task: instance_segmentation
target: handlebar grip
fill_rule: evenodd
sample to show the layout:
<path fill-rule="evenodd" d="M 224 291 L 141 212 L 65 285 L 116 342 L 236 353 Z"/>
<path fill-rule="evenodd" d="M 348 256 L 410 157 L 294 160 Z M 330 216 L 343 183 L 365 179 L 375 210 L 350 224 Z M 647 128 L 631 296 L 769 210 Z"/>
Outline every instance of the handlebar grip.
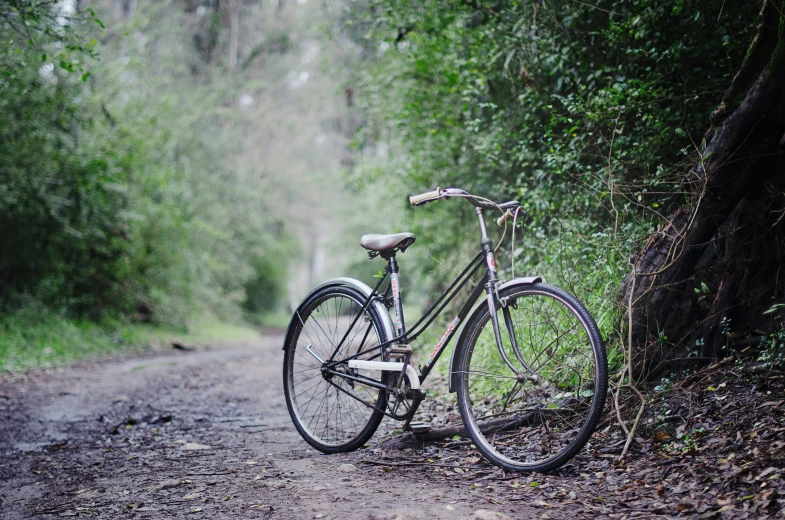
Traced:
<path fill-rule="evenodd" d="M 435 190 L 417 195 L 413 195 L 409 197 L 409 201 L 412 206 L 416 206 L 424 204 L 428 202 L 442 198 L 440 187 Z"/>
<path fill-rule="evenodd" d="M 514 213 L 509 209 L 505 211 L 505 213 L 498 219 L 497 220 L 497 224 L 500 226 L 504 226 L 506 222 L 507 222 L 514 217 Z"/>

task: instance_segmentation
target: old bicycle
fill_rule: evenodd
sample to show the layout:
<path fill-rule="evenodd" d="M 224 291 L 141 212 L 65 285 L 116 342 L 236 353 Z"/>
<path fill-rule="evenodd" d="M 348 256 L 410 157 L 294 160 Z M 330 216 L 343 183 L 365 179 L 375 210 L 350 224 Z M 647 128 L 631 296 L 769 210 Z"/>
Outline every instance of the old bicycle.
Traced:
<path fill-rule="evenodd" d="M 457 403 L 468 434 L 481 453 L 494 464 L 515 471 L 547 471 L 565 464 L 586 444 L 602 415 L 607 389 L 607 358 L 604 343 L 592 316 L 574 296 L 531 275 L 503 282 L 498 279 L 494 251 L 487 232 L 484 211 L 500 210 L 499 226 L 513 219 L 520 202 L 512 201 L 498 204 L 456 188 L 444 188 L 410 197 L 412 206 L 456 196 L 474 204 L 480 230 L 480 251 L 413 327 L 406 329 L 396 253 L 402 253 L 416 241 L 412 233 L 362 236 L 361 243 L 372 258 L 379 256 L 388 262 L 383 274 L 374 288 L 350 277 L 330 280 L 312 290 L 296 310 L 285 335 L 283 377 L 287 407 L 298 432 L 313 447 L 327 454 L 358 449 L 371 438 L 385 415 L 404 422 L 404 430 L 425 431 L 428 426 L 411 421 L 425 394 L 420 387 L 454 336 L 459 334 L 449 365 L 449 390 L 457 393 Z M 418 369 L 413 366 L 411 345 L 483 267 L 484 274 L 427 359 Z"/>

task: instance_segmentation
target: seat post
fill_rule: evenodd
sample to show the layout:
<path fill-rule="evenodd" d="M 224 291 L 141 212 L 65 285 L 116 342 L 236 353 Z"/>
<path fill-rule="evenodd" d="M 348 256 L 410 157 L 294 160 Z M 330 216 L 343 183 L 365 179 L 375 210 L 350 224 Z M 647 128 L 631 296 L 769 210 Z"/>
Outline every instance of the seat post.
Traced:
<path fill-rule="evenodd" d="M 392 289 L 393 301 L 395 315 L 396 335 L 401 338 L 398 343 L 406 345 L 409 341 L 405 336 L 405 330 L 404 316 L 402 306 L 401 290 L 400 286 L 398 265 L 396 260 L 395 253 L 389 255 L 388 259 L 388 263 L 390 274 L 390 281 Z"/>

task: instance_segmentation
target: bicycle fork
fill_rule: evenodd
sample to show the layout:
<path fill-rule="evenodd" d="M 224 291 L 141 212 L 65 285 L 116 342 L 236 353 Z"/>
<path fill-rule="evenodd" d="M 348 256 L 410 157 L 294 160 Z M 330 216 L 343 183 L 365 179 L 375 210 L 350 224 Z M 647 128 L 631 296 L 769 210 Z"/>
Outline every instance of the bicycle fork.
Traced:
<path fill-rule="evenodd" d="M 518 347 L 514 327 L 506 299 L 500 299 L 498 292 L 498 280 L 496 268 L 496 264 L 491 241 L 488 237 L 482 208 L 477 207 L 475 210 L 479 221 L 481 233 L 481 246 L 486 262 L 486 267 L 489 279 L 485 285 L 487 304 L 489 309 L 492 326 L 498 352 L 505 363 L 515 375 L 518 380 L 528 380 L 536 383 L 540 381 L 540 377 L 524 359 Z M 509 336 L 512 349 L 517 360 L 529 374 L 522 374 L 510 360 L 505 351 L 497 313 L 497 300 L 501 306 L 506 328 Z"/>

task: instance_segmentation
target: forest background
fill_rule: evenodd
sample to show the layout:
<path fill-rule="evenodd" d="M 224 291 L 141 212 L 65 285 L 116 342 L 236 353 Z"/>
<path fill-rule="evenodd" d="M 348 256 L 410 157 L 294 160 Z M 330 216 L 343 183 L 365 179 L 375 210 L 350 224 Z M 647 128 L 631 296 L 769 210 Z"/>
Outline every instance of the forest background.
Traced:
<path fill-rule="evenodd" d="M 419 241 L 402 259 L 407 305 L 417 310 L 441 291 L 477 244 L 473 215 L 457 202 L 442 202 L 414 211 L 406 206 L 405 195 L 453 185 L 493 199 L 522 201 L 526 213 L 513 245 L 508 236 L 499 252 L 504 275 L 535 274 L 578 295 L 594 315 L 612 348 L 611 363 L 653 377 L 716 357 L 751 337 L 768 366 L 783 366 L 785 336 L 782 265 L 785 204 L 781 125 L 761 125 L 774 152 L 755 151 L 770 162 L 743 162 L 768 176 L 753 177 L 729 194 L 711 184 L 716 137 L 761 81 L 782 69 L 783 3 L 669 0 L 470 2 L 433 1 L 133 0 L 64 1 L 0 0 L 0 231 L 0 367 L 11 369 L 50 364 L 148 342 L 175 333 L 226 335 L 248 333 L 219 323 L 284 326 L 287 313 L 312 285 L 331 275 L 349 274 L 369 281 L 381 264 L 367 261 L 357 243 L 361 233 L 414 231 Z M 671 273 L 668 301 L 683 323 L 665 323 L 644 304 L 659 272 Z M 716 223 L 706 237 L 688 245 L 696 256 L 667 253 L 703 221 Z M 641 262 L 653 246 L 667 258 L 654 275 Z M 781 91 L 766 111 L 783 121 Z M 735 203 L 728 211 L 710 203 L 712 195 Z M 740 162 L 732 153 L 723 157 L 717 171 Z"/>

